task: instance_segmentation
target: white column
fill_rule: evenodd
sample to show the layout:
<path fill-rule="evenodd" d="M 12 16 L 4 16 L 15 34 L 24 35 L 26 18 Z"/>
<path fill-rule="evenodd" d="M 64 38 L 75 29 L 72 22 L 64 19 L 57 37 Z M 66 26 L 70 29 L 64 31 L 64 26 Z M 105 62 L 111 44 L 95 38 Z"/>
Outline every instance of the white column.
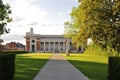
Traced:
<path fill-rule="evenodd" d="M 44 43 L 44 52 L 45 50 L 45 41 Z"/>
<path fill-rule="evenodd" d="M 53 42 L 54 44 L 54 52 L 55 50 L 55 42 Z"/>
<path fill-rule="evenodd" d="M 60 53 L 60 42 L 58 42 L 58 49 Z"/>
<path fill-rule="evenodd" d="M 65 42 L 63 42 L 63 51 L 65 51 Z"/>
<path fill-rule="evenodd" d="M 50 41 L 49 43 L 49 52 L 50 50 Z"/>
<path fill-rule="evenodd" d="M 62 42 L 62 48 L 64 52 L 64 42 Z"/>

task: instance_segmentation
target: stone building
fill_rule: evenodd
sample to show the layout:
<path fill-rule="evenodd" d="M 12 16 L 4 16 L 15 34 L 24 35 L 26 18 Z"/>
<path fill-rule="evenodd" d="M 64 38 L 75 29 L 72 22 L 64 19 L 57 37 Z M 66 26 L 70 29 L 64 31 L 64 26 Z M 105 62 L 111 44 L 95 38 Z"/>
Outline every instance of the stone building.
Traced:
<path fill-rule="evenodd" d="M 66 40 L 63 35 L 46 35 L 34 34 L 33 28 L 31 28 L 30 32 L 26 32 L 26 37 L 25 35 L 26 43 L 26 51 L 33 52 L 65 52 L 66 50 L 66 46 L 67 48 L 66 44 Z M 68 42 L 68 50 L 72 52 L 76 52 L 77 50 L 77 48 L 73 47 L 72 42 L 71 44 L 71 39 L 69 39 Z"/>

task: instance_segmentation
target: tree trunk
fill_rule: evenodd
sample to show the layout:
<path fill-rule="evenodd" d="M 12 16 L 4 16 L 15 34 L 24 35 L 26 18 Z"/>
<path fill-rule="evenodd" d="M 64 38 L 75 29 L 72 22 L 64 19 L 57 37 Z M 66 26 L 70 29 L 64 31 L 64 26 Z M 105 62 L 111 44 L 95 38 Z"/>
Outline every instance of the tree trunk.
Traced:
<path fill-rule="evenodd" d="M 70 56 L 69 52 L 69 48 L 68 39 L 67 37 L 66 44 L 66 56 Z"/>

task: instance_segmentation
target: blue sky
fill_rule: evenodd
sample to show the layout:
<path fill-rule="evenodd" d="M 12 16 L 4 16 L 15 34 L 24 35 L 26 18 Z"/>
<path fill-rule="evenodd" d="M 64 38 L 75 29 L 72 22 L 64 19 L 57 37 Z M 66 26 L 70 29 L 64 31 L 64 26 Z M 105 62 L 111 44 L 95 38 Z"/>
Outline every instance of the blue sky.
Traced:
<path fill-rule="evenodd" d="M 10 41 L 20 42 L 24 44 L 25 44 L 25 40 L 24 40 L 23 36 L 25 36 L 26 32 L 28 32 L 32 26 L 34 30 L 34 33 L 39 34 L 47 34 L 51 35 L 58 34 L 63 34 L 64 32 L 64 22 L 70 19 L 70 17 L 69 15 L 72 9 L 72 7 L 77 6 L 78 4 L 77 0 L 3 0 L 5 4 L 6 3 L 9 3 L 11 7 L 12 13 L 10 16 L 14 19 L 13 20 L 11 23 L 9 23 L 7 27 L 11 29 L 10 33 L 5 35 L 2 35 L 3 40 L 4 38 L 5 43 L 12 42 Z"/>

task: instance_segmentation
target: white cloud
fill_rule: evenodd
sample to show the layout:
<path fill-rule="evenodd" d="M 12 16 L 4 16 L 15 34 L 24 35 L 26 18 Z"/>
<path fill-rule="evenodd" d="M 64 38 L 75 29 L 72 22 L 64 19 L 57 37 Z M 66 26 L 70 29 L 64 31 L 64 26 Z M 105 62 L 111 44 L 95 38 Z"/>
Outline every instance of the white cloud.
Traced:
<path fill-rule="evenodd" d="M 25 40 L 23 35 L 11 34 L 5 34 L 7 35 L 2 35 L 2 40 L 3 38 L 4 42 L 3 44 L 11 42 L 18 42 L 18 41 L 24 44 L 25 44 Z"/>
<path fill-rule="evenodd" d="M 47 17 L 48 13 L 48 12 L 39 7 L 35 6 L 37 5 L 32 5 L 32 3 L 28 1 L 34 1 L 32 0 L 27 1 L 29 0 L 15 0 L 14 3 L 14 5 L 11 5 L 12 12 L 11 17 L 12 15 L 13 20 L 12 22 L 8 24 L 8 27 L 11 29 L 10 34 L 20 34 L 25 35 L 25 34 L 30 28 L 31 27 L 35 26 L 39 26 L 39 22 L 40 24 L 44 22 L 43 18 L 44 19 Z M 6 0 L 5 2 L 7 2 Z"/>
<path fill-rule="evenodd" d="M 59 12 L 58 15 L 60 16 L 64 15 L 63 12 Z"/>
<path fill-rule="evenodd" d="M 24 18 L 25 21 L 28 22 L 36 20 L 41 20 L 47 16 L 48 14 L 46 11 L 41 8 L 39 8 L 35 5 L 33 5 L 27 1 L 25 0 L 16 0 L 15 3 L 15 4 L 12 8 L 13 15 L 12 13 L 13 17 L 19 16 L 20 18 Z"/>
<path fill-rule="evenodd" d="M 65 27 L 61 24 L 46 24 L 46 26 L 41 28 L 39 31 L 35 29 L 37 29 L 38 28 L 34 28 L 34 31 L 38 32 L 41 34 L 47 34 L 51 35 L 54 34 L 52 35 L 56 34 L 60 34 L 58 35 L 63 34 L 64 28 Z"/>
<path fill-rule="evenodd" d="M 78 0 L 67 0 L 73 2 L 78 2 Z"/>

